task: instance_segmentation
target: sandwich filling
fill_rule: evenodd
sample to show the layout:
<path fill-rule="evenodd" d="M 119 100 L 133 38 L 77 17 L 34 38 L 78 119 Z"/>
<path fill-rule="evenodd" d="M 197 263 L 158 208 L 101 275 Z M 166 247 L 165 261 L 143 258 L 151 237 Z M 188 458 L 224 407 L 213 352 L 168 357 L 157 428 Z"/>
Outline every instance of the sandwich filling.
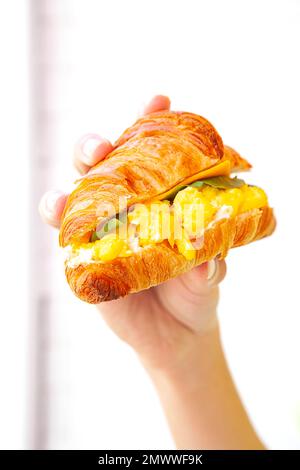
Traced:
<path fill-rule="evenodd" d="M 95 262 L 105 263 L 119 257 L 127 257 L 147 247 L 162 243 L 166 244 L 189 260 L 194 259 L 203 242 L 204 231 L 211 228 L 222 219 L 231 218 L 254 209 L 259 209 L 268 205 L 267 195 L 260 187 L 247 185 L 243 180 L 226 176 L 216 176 L 211 178 L 203 179 L 174 188 L 163 195 L 163 199 L 155 199 L 142 204 L 135 204 L 125 211 L 111 218 L 93 232 L 89 243 L 77 244 L 67 247 L 68 253 L 68 265 L 75 266 L 81 264 Z"/>

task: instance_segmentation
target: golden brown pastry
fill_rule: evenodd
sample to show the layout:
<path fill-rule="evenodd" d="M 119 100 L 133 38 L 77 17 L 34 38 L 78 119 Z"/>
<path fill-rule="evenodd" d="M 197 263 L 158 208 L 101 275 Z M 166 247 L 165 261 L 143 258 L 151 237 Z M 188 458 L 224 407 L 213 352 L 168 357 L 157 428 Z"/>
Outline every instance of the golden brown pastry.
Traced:
<path fill-rule="evenodd" d="M 60 244 L 67 250 L 66 269 L 67 279 L 74 293 L 83 300 L 92 303 L 115 299 L 161 283 L 215 257 L 224 258 L 230 248 L 246 244 L 271 234 L 275 227 L 275 218 L 263 190 L 254 186 L 249 186 L 242 180 L 230 177 L 230 173 L 249 170 L 252 166 L 230 147 L 224 146 L 221 137 L 210 123 L 202 117 L 191 113 L 166 111 L 154 113 L 140 119 L 123 133 L 108 156 L 77 182 L 76 188 L 69 197 L 64 211 L 60 233 Z"/>

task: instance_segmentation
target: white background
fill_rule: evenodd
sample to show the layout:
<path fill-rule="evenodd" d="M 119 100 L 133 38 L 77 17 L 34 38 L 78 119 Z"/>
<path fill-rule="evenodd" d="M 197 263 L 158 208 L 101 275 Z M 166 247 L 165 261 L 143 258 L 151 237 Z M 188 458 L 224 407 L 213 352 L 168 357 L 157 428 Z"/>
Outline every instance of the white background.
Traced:
<path fill-rule="evenodd" d="M 67 287 L 57 246 L 57 236 L 39 222 L 34 206 L 42 191 L 51 187 L 67 186 L 75 176 L 70 167 L 73 144 L 82 133 L 89 131 L 99 132 L 113 140 L 135 119 L 138 108 L 155 93 L 171 95 L 174 109 L 192 111 L 203 115 L 213 122 L 226 142 L 250 160 L 255 168 L 246 180 L 266 188 L 278 219 L 277 233 L 271 238 L 232 252 L 228 258 L 228 275 L 223 284 L 219 310 L 225 347 L 233 375 L 258 431 L 268 446 L 275 448 L 300 448 L 300 386 L 299 363 L 300 354 L 299 249 L 299 89 L 300 1 L 294 0 L 127 1 L 63 0 L 22 2 L 2 0 L 0 4 L 0 34 L 1 74 L 0 83 L 1 203 L 0 396 L 0 448 L 43 447 L 62 448 L 170 448 L 172 443 L 154 391 L 132 352 L 107 329 L 93 308 L 75 299 Z M 41 339 L 36 320 L 36 301 L 47 297 L 47 323 Z M 43 350 L 43 377 L 36 376 L 36 354 Z M 43 44 L 34 44 L 35 34 Z M 35 21 L 28 21 L 34 9 Z M 29 238 L 34 241 L 29 252 Z"/>

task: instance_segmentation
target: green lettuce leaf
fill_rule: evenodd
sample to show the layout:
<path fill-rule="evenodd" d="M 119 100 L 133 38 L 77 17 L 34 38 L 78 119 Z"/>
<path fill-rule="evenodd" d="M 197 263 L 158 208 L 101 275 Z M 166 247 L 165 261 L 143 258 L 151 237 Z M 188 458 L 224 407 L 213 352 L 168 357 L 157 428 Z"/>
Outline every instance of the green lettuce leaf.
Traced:
<path fill-rule="evenodd" d="M 187 185 L 178 185 L 168 197 L 167 199 L 171 201 L 175 198 L 176 194 L 183 189 L 187 188 L 189 186 L 197 188 L 202 188 L 205 184 L 215 188 L 220 189 L 226 189 L 239 188 L 245 184 L 244 180 L 240 179 L 236 177 L 232 178 L 225 176 L 218 176 L 215 177 L 199 180 Z"/>
<path fill-rule="evenodd" d="M 232 178 L 225 176 L 217 176 L 219 177 L 214 177 L 194 182 L 190 186 L 198 188 L 200 188 L 205 184 L 214 187 L 218 189 L 227 189 L 238 188 L 242 187 L 245 183 L 243 179 L 239 179 L 236 177 Z"/>
<path fill-rule="evenodd" d="M 117 218 L 112 218 L 105 223 L 101 229 L 94 232 L 93 233 L 91 237 L 91 242 L 93 242 L 100 239 L 105 235 L 114 231 L 118 228 L 123 225 L 123 222 Z"/>

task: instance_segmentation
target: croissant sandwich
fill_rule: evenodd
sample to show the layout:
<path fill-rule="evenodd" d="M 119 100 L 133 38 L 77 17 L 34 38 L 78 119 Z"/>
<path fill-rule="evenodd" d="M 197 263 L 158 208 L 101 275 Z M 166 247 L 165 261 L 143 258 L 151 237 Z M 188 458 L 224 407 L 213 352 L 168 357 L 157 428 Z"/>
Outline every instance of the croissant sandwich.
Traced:
<path fill-rule="evenodd" d="M 191 113 L 166 111 L 154 113 L 140 119 L 117 140 L 111 153 L 78 181 L 75 190 L 70 194 L 63 214 L 60 232 L 60 245 L 66 249 L 66 276 L 71 288 L 80 299 L 92 303 L 112 300 L 149 288 L 181 274 L 200 264 L 216 257 L 224 258 L 230 248 L 244 245 L 269 235 L 274 231 L 275 221 L 273 210 L 269 207 L 266 193 L 260 188 L 246 183 L 232 174 L 250 169 L 251 165 L 234 150 L 224 145 L 221 138 L 213 126 L 205 118 Z"/>

